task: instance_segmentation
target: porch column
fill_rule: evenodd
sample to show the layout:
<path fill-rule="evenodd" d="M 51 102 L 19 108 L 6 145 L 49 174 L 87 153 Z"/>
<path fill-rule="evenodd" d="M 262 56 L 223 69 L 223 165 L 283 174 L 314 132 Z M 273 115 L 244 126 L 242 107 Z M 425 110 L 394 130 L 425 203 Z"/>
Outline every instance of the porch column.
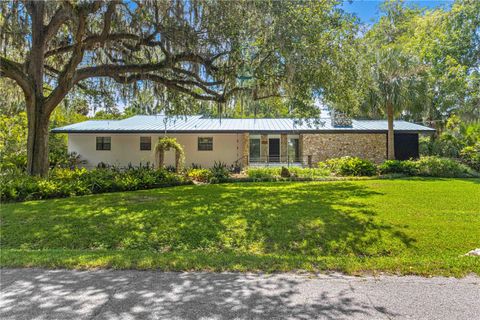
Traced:
<path fill-rule="evenodd" d="M 287 162 L 288 156 L 287 158 L 288 150 L 288 139 L 287 134 L 281 134 L 280 139 L 280 162 Z"/>
<path fill-rule="evenodd" d="M 264 134 L 263 134 L 261 136 L 261 146 L 260 150 L 261 154 L 261 162 L 268 162 L 268 147 L 269 149 L 268 140 L 268 135 Z"/>
<path fill-rule="evenodd" d="M 242 159 L 241 164 L 242 162 L 242 168 L 244 168 L 248 166 L 249 162 L 249 148 L 250 150 L 249 143 L 249 134 L 248 132 L 244 132 L 242 137 L 243 141 Z"/>

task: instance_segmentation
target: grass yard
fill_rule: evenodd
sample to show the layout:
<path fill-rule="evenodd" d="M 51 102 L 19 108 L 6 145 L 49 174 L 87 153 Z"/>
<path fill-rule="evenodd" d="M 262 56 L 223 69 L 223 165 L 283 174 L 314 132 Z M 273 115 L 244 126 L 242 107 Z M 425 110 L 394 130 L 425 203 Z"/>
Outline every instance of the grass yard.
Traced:
<path fill-rule="evenodd" d="M 127 268 L 174 270 L 286 271 L 299 270 L 315 271 L 324 270 L 337 270 L 349 273 L 378 272 L 430 275 L 463 275 L 473 272 L 480 275 L 480 258 L 461 256 L 467 252 L 480 246 L 480 179 L 411 179 L 292 183 L 241 183 L 178 187 L 132 192 L 105 194 L 62 199 L 5 204 L 1 208 L 1 267 Z"/>

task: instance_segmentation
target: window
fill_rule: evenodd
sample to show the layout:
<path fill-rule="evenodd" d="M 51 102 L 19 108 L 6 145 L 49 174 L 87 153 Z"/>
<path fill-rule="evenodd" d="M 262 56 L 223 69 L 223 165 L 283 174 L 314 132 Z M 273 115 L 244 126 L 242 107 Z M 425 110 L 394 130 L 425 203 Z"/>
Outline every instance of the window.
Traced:
<path fill-rule="evenodd" d="M 198 150 L 201 151 L 209 151 L 213 150 L 213 138 L 211 137 L 198 137 Z"/>
<path fill-rule="evenodd" d="M 151 150 L 151 137 L 140 137 L 140 150 L 144 151 L 145 150 Z"/>
<path fill-rule="evenodd" d="M 250 138 L 249 151 L 250 161 L 253 162 L 258 162 L 261 160 L 260 157 L 260 150 L 261 146 L 260 139 L 258 138 Z"/>
<path fill-rule="evenodd" d="M 96 137 L 96 150 L 111 150 L 111 137 Z"/>
<path fill-rule="evenodd" d="M 288 151 L 288 157 L 290 162 L 297 162 L 301 161 L 300 157 L 299 148 L 299 139 L 297 138 L 291 138 L 290 140 L 289 138 Z"/>

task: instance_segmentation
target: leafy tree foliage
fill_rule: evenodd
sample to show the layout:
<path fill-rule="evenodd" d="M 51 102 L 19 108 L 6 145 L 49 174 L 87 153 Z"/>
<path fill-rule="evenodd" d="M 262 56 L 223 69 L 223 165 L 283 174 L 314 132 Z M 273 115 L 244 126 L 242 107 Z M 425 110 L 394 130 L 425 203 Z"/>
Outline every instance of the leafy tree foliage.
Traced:
<path fill-rule="evenodd" d="M 394 156 L 393 125 L 393 118 L 397 117 L 416 122 L 422 122 L 441 129 L 452 114 L 457 114 L 464 121 L 474 121 L 480 117 L 480 106 L 478 97 L 480 90 L 480 53 L 480 1 L 455 1 L 450 10 L 443 8 L 432 10 L 423 10 L 406 5 L 404 1 L 391 0 L 384 3 L 382 7 L 383 15 L 378 22 L 366 33 L 360 42 L 364 45 L 363 64 L 367 65 L 363 86 L 357 89 L 363 96 L 363 102 L 357 113 L 374 118 L 386 116 L 389 121 L 388 157 L 392 160 Z"/>
<path fill-rule="evenodd" d="M 2 113 L 0 116 L 0 170 L 15 169 L 25 170 L 27 165 L 27 116 L 25 110 L 17 113 Z M 49 158 L 49 167 L 64 166 L 74 159 L 68 154 L 67 147 L 67 137 L 64 133 L 63 134 L 50 135 L 48 140 L 50 157 Z M 53 112 L 50 124 L 50 129 L 56 127 L 83 121 L 88 117 L 78 113 L 74 108 L 67 108 L 62 105 Z"/>
<path fill-rule="evenodd" d="M 426 100 L 426 94 L 425 69 L 423 64 L 418 58 L 403 51 L 398 41 L 405 31 L 404 22 L 415 12 L 409 10 L 405 11 L 399 2 L 391 2 L 384 5 L 385 16 L 381 18 L 379 22 L 365 37 L 365 43 L 367 50 L 365 56 L 366 62 L 370 67 L 366 77 L 368 79 L 363 106 L 364 113 L 386 113 L 388 123 L 387 148 L 387 159 L 395 159 L 394 144 L 394 117 L 407 109 L 413 110 L 421 109 Z"/>
<path fill-rule="evenodd" d="M 480 172 L 480 121 L 466 123 L 462 121 L 460 117 L 454 115 L 449 118 L 443 131 L 435 138 L 425 138 L 421 140 L 420 147 L 420 152 L 424 155 L 433 155 L 445 157 L 455 158 L 460 160 L 474 169 Z"/>
<path fill-rule="evenodd" d="M 464 121 L 474 121 L 480 118 L 480 5 L 479 1 L 460 0 L 454 2 L 450 8 L 440 8 L 433 10 L 423 10 L 409 6 L 403 1 L 386 1 L 383 7 L 385 15 L 369 31 L 362 41 L 366 44 L 375 44 L 370 52 L 375 48 L 379 50 L 394 46 L 405 55 L 417 59 L 424 69 L 426 82 L 425 93 L 421 104 L 417 103 L 420 107 L 403 109 L 398 115 L 405 119 L 417 122 L 423 122 L 441 129 L 445 126 L 447 120 L 452 114 L 456 114 Z"/>

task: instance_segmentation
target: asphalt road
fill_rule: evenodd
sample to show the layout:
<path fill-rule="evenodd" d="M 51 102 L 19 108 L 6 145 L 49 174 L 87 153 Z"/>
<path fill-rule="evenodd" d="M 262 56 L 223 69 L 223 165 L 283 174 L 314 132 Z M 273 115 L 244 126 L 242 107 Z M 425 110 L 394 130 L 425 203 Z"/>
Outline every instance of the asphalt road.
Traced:
<path fill-rule="evenodd" d="M 0 316 L 1 320 L 43 319 L 238 319 L 480 319 L 480 277 L 472 276 L 461 279 L 381 276 L 377 277 L 354 277 L 339 275 L 314 275 L 280 274 L 269 275 L 232 273 L 171 273 L 148 271 L 79 271 L 24 269 L 1 269 Z"/>

